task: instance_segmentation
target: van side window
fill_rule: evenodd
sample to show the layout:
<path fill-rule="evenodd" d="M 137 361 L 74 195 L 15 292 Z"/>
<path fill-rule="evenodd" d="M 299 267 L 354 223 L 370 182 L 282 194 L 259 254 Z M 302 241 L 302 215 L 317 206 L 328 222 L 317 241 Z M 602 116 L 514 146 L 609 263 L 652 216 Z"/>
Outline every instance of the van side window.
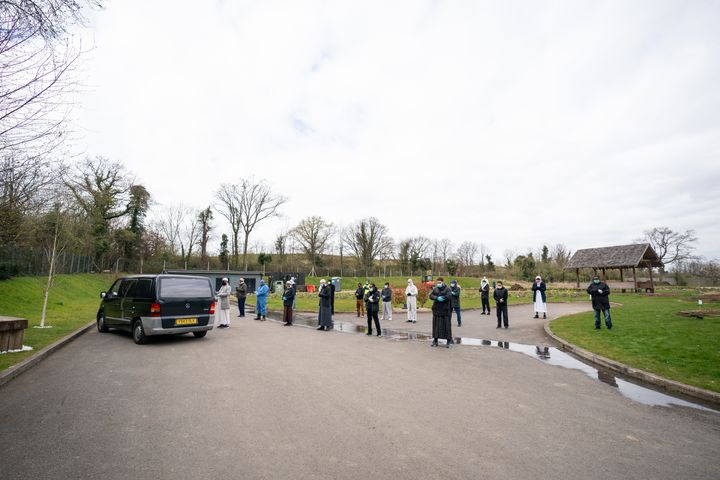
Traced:
<path fill-rule="evenodd" d="M 121 280 L 116 280 L 112 286 L 110 288 L 107 293 L 107 298 L 117 298 L 119 294 L 119 290 L 121 282 Z"/>
<path fill-rule="evenodd" d="M 136 281 L 133 279 L 124 279 L 121 283 L 119 289 L 119 296 L 121 297 L 125 297 L 132 286 Z"/>

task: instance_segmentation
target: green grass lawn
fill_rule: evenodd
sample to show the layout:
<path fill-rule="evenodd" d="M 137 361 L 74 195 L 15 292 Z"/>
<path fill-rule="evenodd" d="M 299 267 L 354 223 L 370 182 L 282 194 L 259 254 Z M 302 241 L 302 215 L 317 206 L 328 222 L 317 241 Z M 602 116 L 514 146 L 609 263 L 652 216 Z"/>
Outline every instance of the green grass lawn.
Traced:
<path fill-rule="evenodd" d="M 4 354 L 0 355 L 0 371 L 26 358 L 51 343 L 65 336 L 94 319 L 100 302 L 99 292 L 110 287 L 115 276 L 100 274 L 79 274 L 77 275 L 60 275 L 55 278 L 53 287 L 50 292 L 45 324 L 54 327 L 46 329 L 31 328 L 39 325 L 46 277 L 20 277 L 0 282 L 0 315 L 25 318 L 29 320 L 29 326 L 25 333 L 23 344 L 32 347 L 34 351 Z"/>
<path fill-rule="evenodd" d="M 720 393 L 720 317 L 689 318 L 676 315 L 679 311 L 697 309 L 696 292 L 688 290 L 675 290 L 672 297 L 613 294 L 610 299 L 623 305 L 612 308 L 613 330 L 604 329 L 595 331 L 593 312 L 588 312 L 560 318 L 549 324 L 553 333 L 580 347 L 614 360 L 684 383 L 715 391 Z M 718 308 L 718 303 L 706 303 L 706 308 Z"/>

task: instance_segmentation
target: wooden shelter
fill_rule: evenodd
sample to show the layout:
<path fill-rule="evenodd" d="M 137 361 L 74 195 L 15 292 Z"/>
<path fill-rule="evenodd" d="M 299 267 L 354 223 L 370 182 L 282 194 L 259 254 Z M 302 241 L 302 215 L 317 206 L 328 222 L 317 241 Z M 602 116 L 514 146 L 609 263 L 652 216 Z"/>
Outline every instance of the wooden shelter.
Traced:
<path fill-rule="evenodd" d="M 618 288 L 631 288 L 635 290 L 643 287 L 650 291 L 654 292 L 654 284 L 652 268 L 664 265 L 648 242 L 640 244 L 635 244 L 583 249 L 576 251 L 566 266 L 566 270 L 576 270 L 577 285 L 578 289 L 580 285 L 579 273 L 581 268 L 592 268 L 596 275 L 599 269 L 605 277 L 606 269 L 616 269 L 620 271 L 620 283 L 614 286 Z M 639 285 L 637 279 L 637 269 L 648 268 L 650 281 L 648 286 Z M 623 280 L 623 272 L 627 269 L 632 270 L 633 279 L 632 284 Z"/>

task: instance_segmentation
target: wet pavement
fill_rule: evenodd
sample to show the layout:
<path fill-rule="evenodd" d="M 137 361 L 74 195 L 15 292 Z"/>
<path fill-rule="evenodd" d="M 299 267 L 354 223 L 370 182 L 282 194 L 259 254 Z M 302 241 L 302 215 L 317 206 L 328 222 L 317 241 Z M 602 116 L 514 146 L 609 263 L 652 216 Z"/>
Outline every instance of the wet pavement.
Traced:
<path fill-rule="evenodd" d="M 545 334 L 542 319 L 535 319 L 529 305 L 511 307 L 509 317 L 511 321 L 509 329 L 488 326 L 489 315 L 481 315 L 478 310 L 466 310 L 462 316 L 463 324 L 459 328 L 453 316 L 453 341 L 455 345 L 498 348 L 524 354 L 547 364 L 580 371 L 589 377 L 609 385 L 631 400 L 650 406 L 682 406 L 720 414 L 720 406 L 702 400 L 676 393 L 665 392 L 657 387 L 632 378 L 623 376 L 606 369 L 598 368 L 587 362 L 550 345 L 555 344 L 554 340 Z M 432 342 L 431 327 L 432 316 L 428 311 L 419 314 L 416 324 L 397 320 L 405 317 L 394 316 L 394 320 L 381 321 L 382 337 L 392 341 L 409 341 Z M 344 313 L 333 315 L 335 331 L 347 333 L 363 334 L 367 333 L 367 323 L 355 315 Z M 584 304 L 550 304 L 557 316 L 589 310 Z M 317 320 L 314 315 L 305 313 L 295 314 L 295 324 L 313 328 L 317 327 Z M 489 335 L 494 334 L 492 340 L 472 337 L 463 335 L 480 332 Z M 533 345 L 506 340 L 505 339 L 527 338 L 536 339 Z M 496 325 L 496 317 L 492 316 L 492 324 Z M 441 346 L 446 344 L 446 340 L 440 339 Z"/>

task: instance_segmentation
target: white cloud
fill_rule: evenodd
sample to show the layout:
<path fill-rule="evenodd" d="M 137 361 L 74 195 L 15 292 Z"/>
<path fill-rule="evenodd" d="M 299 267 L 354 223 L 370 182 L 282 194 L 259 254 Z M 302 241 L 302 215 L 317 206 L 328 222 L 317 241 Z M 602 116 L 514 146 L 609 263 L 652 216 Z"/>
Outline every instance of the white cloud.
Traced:
<path fill-rule="evenodd" d="M 507 248 L 537 248 L 543 243 L 563 242 L 573 248 L 628 242 L 652 226 L 667 225 L 679 230 L 696 228 L 703 254 L 720 258 L 719 194 L 720 84 L 720 5 L 712 2 L 649 1 L 627 2 L 450 2 L 308 1 L 218 2 L 216 8 L 198 8 L 195 2 L 124 0 L 96 14 L 93 32 L 96 47 L 87 63 L 90 89 L 81 100 L 80 122 L 87 151 L 121 160 L 134 170 L 159 202 L 207 205 L 219 183 L 247 176 L 263 177 L 290 199 L 284 219 L 264 226 L 258 235 L 268 244 L 275 230 L 314 213 L 345 224 L 364 216 L 377 215 L 397 237 L 420 234 L 486 243 L 498 256 Z"/>

